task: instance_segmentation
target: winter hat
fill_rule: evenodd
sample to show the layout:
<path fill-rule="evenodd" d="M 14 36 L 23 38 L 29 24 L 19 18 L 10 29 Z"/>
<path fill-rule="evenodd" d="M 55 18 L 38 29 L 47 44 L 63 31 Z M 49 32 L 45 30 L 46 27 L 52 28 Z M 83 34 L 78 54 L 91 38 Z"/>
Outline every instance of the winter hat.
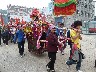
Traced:
<path fill-rule="evenodd" d="M 51 31 L 53 28 L 56 28 L 56 26 L 52 24 L 51 24 L 49 28 L 50 28 Z"/>

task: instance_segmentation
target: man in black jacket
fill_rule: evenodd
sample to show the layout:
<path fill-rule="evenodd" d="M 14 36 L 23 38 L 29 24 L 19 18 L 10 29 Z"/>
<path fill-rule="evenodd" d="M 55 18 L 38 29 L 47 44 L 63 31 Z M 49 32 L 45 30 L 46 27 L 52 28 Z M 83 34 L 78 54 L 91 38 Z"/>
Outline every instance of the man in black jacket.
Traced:
<path fill-rule="evenodd" d="M 1 44 L 1 28 L 0 30 L 0 46 Z"/>
<path fill-rule="evenodd" d="M 1 35 L 2 26 L 0 24 L 0 46 L 1 44 L 1 39 L 2 33 Z"/>
<path fill-rule="evenodd" d="M 8 29 L 6 29 L 2 32 L 3 41 L 4 45 L 5 43 L 7 47 L 8 45 L 8 41 L 9 33 Z"/>

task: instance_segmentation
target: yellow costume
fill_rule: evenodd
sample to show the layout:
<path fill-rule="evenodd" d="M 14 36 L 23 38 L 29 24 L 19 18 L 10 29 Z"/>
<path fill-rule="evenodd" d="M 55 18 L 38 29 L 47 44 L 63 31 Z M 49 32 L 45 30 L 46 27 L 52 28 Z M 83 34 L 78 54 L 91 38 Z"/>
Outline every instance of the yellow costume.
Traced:
<path fill-rule="evenodd" d="M 78 49 L 80 49 L 80 44 L 79 40 L 80 40 L 78 36 L 76 39 L 71 38 L 77 35 L 76 31 L 75 30 L 71 30 L 70 34 L 71 40 L 73 43 L 77 45 Z"/>
<path fill-rule="evenodd" d="M 32 32 L 31 27 L 26 27 L 24 30 L 25 33 Z"/>

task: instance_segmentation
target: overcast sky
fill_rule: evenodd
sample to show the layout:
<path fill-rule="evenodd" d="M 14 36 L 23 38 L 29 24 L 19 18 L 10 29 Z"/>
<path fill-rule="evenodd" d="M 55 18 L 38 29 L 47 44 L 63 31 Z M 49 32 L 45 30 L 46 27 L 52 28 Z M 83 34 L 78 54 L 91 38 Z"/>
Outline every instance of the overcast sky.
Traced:
<path fill-rule="evenodd" d="M 7 5 L 12 4 L 13 5 L 17 5 L 29 7 L 34 7 L 38 8 L 47 7 L 49 2 L 51 2 L 51 0 L 0 0 L 0 9 L 7 9 Z M 96 15 L 96 8 L 95 9 L 95 17 Z M 96 7 L 96 3 L 95 2 L 95 7 Z M 96 1 L 96 0 L 93 0 L 95 1 Z"/>
<path fill-rule="evenodd" d="M 12 4 L 13 5 L 17 5 L 29 7 L 34 7 L 38 8 L 47 7 L 49 2 L 51 2 L 51 0 L 0 0 L 0 9 L 7 9 L 7 5 Z"/>

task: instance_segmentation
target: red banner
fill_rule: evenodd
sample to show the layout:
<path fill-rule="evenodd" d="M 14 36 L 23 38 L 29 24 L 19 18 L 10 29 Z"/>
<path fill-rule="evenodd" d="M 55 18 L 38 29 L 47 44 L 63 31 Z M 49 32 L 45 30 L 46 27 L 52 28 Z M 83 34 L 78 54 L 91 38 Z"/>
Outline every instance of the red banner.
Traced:
<path fill-rule="evenodd" d="M 56 7 L 55 5 L 54 10 L 54 15 L 72 15 L 76 10 L 76 5 L 74 4 L 72 4 L 66 7 Z"/>
<path fill-rule="evenodd" d="M 70 0 L 54 0 L 55 3 L 65 3 L 69 1 Z"/>

